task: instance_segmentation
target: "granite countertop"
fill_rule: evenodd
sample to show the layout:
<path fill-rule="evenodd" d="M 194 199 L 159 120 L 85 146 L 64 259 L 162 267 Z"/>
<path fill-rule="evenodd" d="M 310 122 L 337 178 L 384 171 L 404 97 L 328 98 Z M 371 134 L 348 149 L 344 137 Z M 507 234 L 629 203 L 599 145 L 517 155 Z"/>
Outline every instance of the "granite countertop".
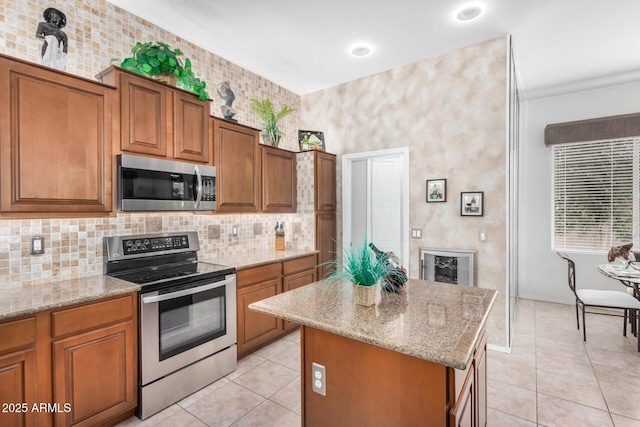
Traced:
<path fill-rule="evenodd" d="M 0 296 L 0 320 L 31 314 L 42 311 L 110 297 L 140 290 L 140 285 L 103 275 L 92 276 L 56 282 L 50 282 L 37 285 L 28 286 L 13 290 Z M 279 261 L 283 261 L 317 253 L 317 250 L 307 250 L 289 249 L 282 251 L 270 250 L 248 252 L 241 255 L 228 255 L 209 257 L 202 257 L 201 261 L 209 262 L 233 266 L 239 270 Z"/>
<path fill-rule="evenodd" d="M 103 275 L 92 276 L 19 288 L 16 293 L 12 291 L 0 297 L 0 320 L 34 313 L 42 311 L 101 299 L 132 292 L 136 292 L 140 289 L 139 285 Z"/>
<path fill-rule="evenodd" d="M 406 285 L 407 291 L 405 295 L 391 294 L 377 290 L 376 305 L 369 307 L 357 306 L 354 302 L 351 284 L 346 282 L 318 282 L 250 304 L 250 309 L 338 335 L 363 342 L 435 363 L 458 369 L 466 369 L 470 361 L 497 294 L 495 290 L 410 279 Z"/>
<path fill-rule="evenodd" d="M 319 250 L 309 249 L 288 249 L 282 250 L 267 249 L 260 251 L 254 251 L 244 252 L 240 255 L 222 255 L 211 257 L 203 257 L 200 261 L 228 265 L 234 267 L 239 270 L 255 267 L 275 262 L 280 262 L 305 256 L 319 253 Z"/>

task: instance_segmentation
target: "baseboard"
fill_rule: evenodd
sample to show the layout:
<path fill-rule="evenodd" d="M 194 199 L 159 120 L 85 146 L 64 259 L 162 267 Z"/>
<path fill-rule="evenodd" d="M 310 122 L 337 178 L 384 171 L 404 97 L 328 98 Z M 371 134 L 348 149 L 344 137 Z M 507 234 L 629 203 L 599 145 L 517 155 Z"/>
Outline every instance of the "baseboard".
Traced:
<path fill-rule="evenodd" d="M 492 344 L 487 344 L 487 349 L 501 352 L 506 353 L 511 353 L 511 348 L 507 347 L 500 346 Z"/>

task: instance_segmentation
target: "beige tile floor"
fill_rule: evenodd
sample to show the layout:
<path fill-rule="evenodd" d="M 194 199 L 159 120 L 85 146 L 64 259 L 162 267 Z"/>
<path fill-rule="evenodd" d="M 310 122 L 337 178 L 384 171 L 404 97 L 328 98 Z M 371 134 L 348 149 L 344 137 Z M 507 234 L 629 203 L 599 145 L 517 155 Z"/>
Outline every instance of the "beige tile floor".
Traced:
<path fill-rule="evenodd" d="M 488 423 L 489 427 L 550 426 L 640 427 L 640 354 L 636 350 L 635 337 L 622 337 L 622 319 L 605 316 L 587 315 L 588 343 L 582 343 L 581 332 L 576 329 L 574 306 L 520 299 L 517 315 L 513 347 L 511 354 L 488 350 Z M 295 332 L 240 360 L 236 371 L 142 422 L 135 417 L 124 421 L 118 426 L 240 426 L 281 427 L 301 425 L 299 333 Z"/>

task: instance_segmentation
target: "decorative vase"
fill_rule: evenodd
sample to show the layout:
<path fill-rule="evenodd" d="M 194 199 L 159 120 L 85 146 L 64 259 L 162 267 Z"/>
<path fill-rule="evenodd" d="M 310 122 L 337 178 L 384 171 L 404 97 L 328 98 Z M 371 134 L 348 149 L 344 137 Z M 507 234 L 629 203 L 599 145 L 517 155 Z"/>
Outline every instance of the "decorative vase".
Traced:
<path fill-rule="evenodd" d="M 355 297 L 355 301 L 356 305 L 369 306 L 373 305 L 375 302 L 376 290 L 377 284 L 370 286 L 364 286 L 356 284 L 353 284 L 353 288 Z"/>
<path fill-rule="evenodd" d="M 277 147 L 279 144 L 281 137 L 280 135 L 272 135 L 264 131 L 260 133 L 264 144 L 270 146 Z"/>

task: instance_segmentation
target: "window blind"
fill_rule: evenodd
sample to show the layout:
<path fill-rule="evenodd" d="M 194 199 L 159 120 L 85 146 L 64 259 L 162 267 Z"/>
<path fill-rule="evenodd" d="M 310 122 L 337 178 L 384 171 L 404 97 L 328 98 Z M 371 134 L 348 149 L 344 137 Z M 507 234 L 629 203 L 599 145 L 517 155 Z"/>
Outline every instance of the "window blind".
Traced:
<path fill-rule="evenodd" d="M 605 252 L 612 246 L 635 241 L 636 247 L 638 238 L 633 231 L 638 229 L 638 185 L 639 167 L 638 154 L 639 140 L 635 139 L 575 143 L 553 146 L 553 250 L 563 250 Z"/>

